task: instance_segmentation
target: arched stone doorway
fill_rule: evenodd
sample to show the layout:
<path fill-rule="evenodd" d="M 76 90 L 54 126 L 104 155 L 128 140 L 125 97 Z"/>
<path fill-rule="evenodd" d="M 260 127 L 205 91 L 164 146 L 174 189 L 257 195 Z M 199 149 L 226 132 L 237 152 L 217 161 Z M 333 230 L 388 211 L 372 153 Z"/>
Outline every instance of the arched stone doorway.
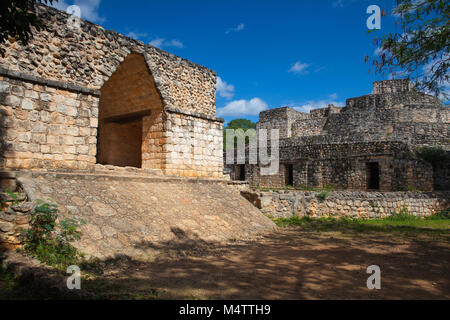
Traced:
<path fill-rule="evenodd" d="M 152 168 L 162 169 L 162 163 L 161 159 L 162 147 L 161 139 L 162 133 L 162 111 L 163 105 L 153 77 L 149 70 L 144 57 L 139 54 L 131 53 L 124 60 L 113 74 L 102 87 L 100 95 L 97 163 L 108 165 Z"/>

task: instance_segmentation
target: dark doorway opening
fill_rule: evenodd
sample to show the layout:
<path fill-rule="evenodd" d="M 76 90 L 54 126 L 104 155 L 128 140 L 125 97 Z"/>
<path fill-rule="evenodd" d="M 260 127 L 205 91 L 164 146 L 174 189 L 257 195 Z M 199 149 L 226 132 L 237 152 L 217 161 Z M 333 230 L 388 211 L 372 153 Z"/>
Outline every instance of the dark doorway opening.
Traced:
<path fill-rule="evenodd" d="M 131 167 L 142 168 L 142 147 L 143 125 L 142 118 L 130 118 L 130 119 L 119 121 L 106 121 L 102 123 L 99 134 L 99 138 L 98 163 L 122 167 Z"/>
<path fill-rule="evenodd" d="M 380 188 L 380 168 L 378 163 L 368 163 L 366 164 L 367 168 L 367 188 L 370 190 L 379 190 Z"/>
<path fill-rule="evenodd" d="M 294 182 L 293 165 L 291 164 L 286 164 L 285 167 L 285 185 L 288 186 L 294 186 Z"/>
<path fill-rule="evenodd" d="M 238 181 L 246 181 L 246 178 L 245 165 L 237 165 L 236 168 L 236 174 L 235 176 Z"/>
<path fill-rule="evenodd" d="M 162 139 L 158 139 L 162 136 L 162 99 L 143 55 L 135 53 L 130 53 L 101 88 L 99 107 L 99 123 L 97 139 L 97 163 L 122 167 L 153 168 L 161 169 Z"/>

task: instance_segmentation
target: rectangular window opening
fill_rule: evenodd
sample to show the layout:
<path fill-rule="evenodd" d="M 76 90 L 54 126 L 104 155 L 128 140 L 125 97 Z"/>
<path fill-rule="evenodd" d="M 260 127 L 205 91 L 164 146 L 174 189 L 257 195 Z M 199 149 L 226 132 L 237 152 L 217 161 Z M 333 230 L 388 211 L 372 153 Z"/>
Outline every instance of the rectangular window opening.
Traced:
<path fill-rule="evenodd" d="M 286 164 L 285 167 L 285 185 L 288 186 L 294 186 L 294 180 L 293 165 L 291 164 Z"/>
<path fill-rule="evenodd" d="M 368 163 L 366 164 L 367 172 L 367 189 L 370 190 L 379 190 L 380 188 L 380 170 L 379 163 Z"/>

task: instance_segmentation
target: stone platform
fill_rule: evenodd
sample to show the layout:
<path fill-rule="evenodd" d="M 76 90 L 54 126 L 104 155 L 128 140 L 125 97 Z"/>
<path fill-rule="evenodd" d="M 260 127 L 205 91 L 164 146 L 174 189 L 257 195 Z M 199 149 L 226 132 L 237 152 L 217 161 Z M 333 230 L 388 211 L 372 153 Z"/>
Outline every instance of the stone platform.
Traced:
<path fill-rule="evenodd" d="M 181 241 L 185 243 L 200 241 L 214 242 L 245 238 L 274 229 L 275 225 L 247 200 L 240 196 L 238 188 L 232 187 L 227 181 L 207 179 L 190 179 L 161 176 L 156 173 L 138 174 L 124 170 L 119 174 L 111 168 L 110 172 L 49 172 L 16 172 L 18 185 L 28 197 L 28 201 L 40 199 L 58 204 L 62 216 L 66 217 L 71 214 L 84 220 L 88 223 L 82 227 L 83 236 L 77 247 L 89 256 L 101 258 L 123 254 L 136 257 L 150 257 L 158 244 L 174 241 Z"/>

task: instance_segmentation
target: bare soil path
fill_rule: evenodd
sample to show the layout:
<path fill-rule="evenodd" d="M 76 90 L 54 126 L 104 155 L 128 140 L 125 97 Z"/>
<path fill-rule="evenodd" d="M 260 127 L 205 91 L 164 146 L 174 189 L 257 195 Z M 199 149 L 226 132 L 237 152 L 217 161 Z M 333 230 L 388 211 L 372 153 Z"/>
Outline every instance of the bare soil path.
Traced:
<path fill-rule="evenodd" d="M 309 232 L 294 227 L 278 230 L 256 240 L 217 244 L 197 243 L 184 239 L 155 247 L 165 253 L 151 261 L 143 262 L 124 257 L 104 262 L 103 274 L 84 281 L 83 285 L 97 293 L 99 298 L 118 299 L 126 298 L 189 299 L 393 299 L 450 299 L 450 243 L 447 234 L 433 239 L 428 236 L 406 236 L 400 233 L 361 233 Z M 381 290 L 368 290 L 365 283 L 370 275 L 365 272 L 369 265 L 378 265 L 381 269 Z"/>

